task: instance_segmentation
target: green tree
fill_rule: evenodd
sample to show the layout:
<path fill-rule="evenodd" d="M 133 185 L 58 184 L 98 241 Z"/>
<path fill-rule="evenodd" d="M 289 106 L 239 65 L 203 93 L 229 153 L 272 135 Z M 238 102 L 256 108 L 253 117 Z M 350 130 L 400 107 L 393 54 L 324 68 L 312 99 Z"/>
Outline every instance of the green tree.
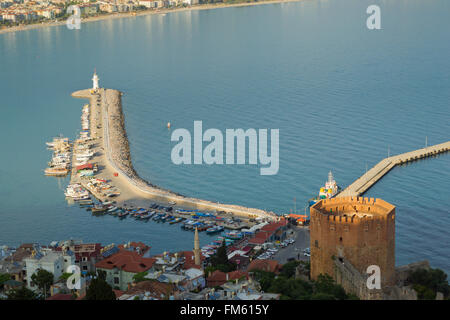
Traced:
<path fill-rule="evenodd" d="M 7 294 L 7 299 L 10 300 L 33 300 L 37 299 L 37 297 L 35 293 L 24 286 L 21 287 L 16 289 L 14 289 L 10 290 Z"/>
<path fill-rule="evenodd" d="M 435 299 L 437 291 L 443 293 L 444 297 L 448 299 L 450 292 L 450 288 L 449 284 L 447 280 L 447 274 L 440 269 L 434 269 L 430 268 L 429 270 L 421 268 L 410 273 L 408 277 L 408 282 L 412 284 L 414 289 L 418 294 L 418 299 Z"/>
<path fill-rule="evenodd" d="M 268 291 L 270 292 L 279 293 L 288 297 L 295 300 L 309 300 L 313 291 L 312 285 L 308 282 L 298 279 L 289 279 L 285 277 L 281 276 L 274 280 Z"/>
<path fill-rule="evenodd" d="M 305 271 L 306 271 L 309 276 L 310 272 L 310 262 L 309 260 L 307 261 L 300 261 L 300 263 L 303 267 Z"/>
<path fill-rule="evenodd" d="M 88 300 L 116 300 L 116 297 L 114 292 L 111 286 L 106 282 L 104 278 L 103 278 L 99 276 L 98 277 L 92 280 L 87 290 L 85 299 Z"/>
<path fill-rule="evenodd" d="M 61 281 L 67 281 L 67 280 L 72 274 L 73 273 L 68 273 L 66 272 L 62 274 L 59 279 Z"/>
<path fill-rule="evenodd" d="M 297 267 L 300 263 L 299 261 L 290 261 L 283 265 L 281 270 L 280 274 L 287 277 L 288 278 L 294 277 L 295 276 L 295 272 Z"/>
<path fill-rule="evenodd" d="M 133 281 L 137 283 L 140 282 L 148 280 L 144 277 L 149 273 L 147 272 L 138 272 L 140 273 L 136 273 L 133 277 Z"/>
<path fill-rule="evenodd" d="M 320 274 L 315 282 L 314 286 L 315 288 L 315 294 L 322 294 L 321 297 L 323 297 L 326 295 L 332 296 L 335 299 L 340 300 L 344 300 L 348 298 L 346 293 L 342 286 L 336 284 L 334 280 L 327 274 Z"/>
<path fill-rule="evenodd" d="M 230 272 L 236 270 L 236 265 L 234 263 L 230 262 L 226 264 L 220 264 L 216 266 L 217 269 L 223 272 Z"/>
<path fill-rule="evenodd" d="M 272 284 L 275 278 L 275 274 L 271 272 L 260 270 L 253 270 L 253 275 L 256 281 L 258 281 L 263 291 L 268 292 L 268 291 Z"/>
<path fill-rule="evenodd" d="M 46 270 L 42 269 L 38 269 L 36 273 L 35 273 L 31 276 L 31 280 L 35 283 L 44 295 L 44 299 L 45 298 L 47 297 L 47 293 L 49 290 L 54 281 L 54 277 L 52 273 Z"/>
<path fill-rule="evenodd" d="M 211 273 L 212 275 L 212 271 L 213 273 L 216 269 L 215 267 L 210 265 L 210 266 L 205 267 L 204 272 L 206 276 L 206 277 L 210 276 Z"/>
<path fill-rule="evenodd" d="M 213 264 L 216 265 L 224 265 L 228 264 L 228 256 L 226 250 L 226 246 L 225 239 L 222 243 L 222 245 L 217 249 L 217 253 L 216 254 L 213 258 Z"/>
<path fill-rule="evenodd" d="M 321 292 L 317 293 L 316 293 L 311 296 L 311 300 L 335 300 L 335 297 L 333 295 Z"/>
<path fill-rule="evenodd" d="M 3 283 L 11 279 L 11 276 L 9 274 L 5 273 L 4 274 L 0 274 L 0 286 L 4 284 Z"/>
<path fill-rule="evenodd" d="M 316 281 L 297 279 L 293 278 L 295 263 L 283 265 L 284 270 L 278 276 L 274 273 L 261 270 L 254 270 L 253 273 L 255 280 L 259 282 L 261 288 L 264 292 L 279 293 L 282 300 L 327 300 L 356 299 L 358 298 L 353 295 L 347 295 L 342 287 L 334 282 L 334 281 L 329 275 L 320 275 Z"/>
<path fill-rule="evenodd" d="M 236 270 L 236 264 L 233 263 L 228 260 L 228 256 L 227 253 L 225 239 L 217 250 L 216 254 L 211 258 L 211 266 L 213 267 L 207 270 L 210 271 L 219 270 L 223 272 L 230 272 Z"/>
<path fill-rule="evenodd" d="M 418 299 L 421 300 L 434 300 L 436 297 L 436 293 L 431 289 L 419 284 L 415 284 L 414 286 L 413 284 L 413 288 L 417 293 Z"/>

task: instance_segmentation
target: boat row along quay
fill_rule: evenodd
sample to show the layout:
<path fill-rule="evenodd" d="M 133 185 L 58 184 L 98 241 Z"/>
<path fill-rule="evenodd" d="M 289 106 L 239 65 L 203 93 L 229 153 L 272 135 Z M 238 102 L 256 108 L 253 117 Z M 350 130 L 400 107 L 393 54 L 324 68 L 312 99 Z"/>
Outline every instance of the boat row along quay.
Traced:
<path fill-rule="evenodd" d="M 83 123 L 89 120 L 89 130 L 74 143 L 73 161 L 77 164 L 71 172 L 71 183 L 69 193 L 73 195 L 77 201 L 82 201 L 84 205 L 91 205 L 90 200 L 85 198 L 84 190 L 86 190 L 102 203 L 111 203 L 127 211 L 142 208 L 150 208 L 158 202 L 173 207 L 173 215 L 182 217 L 178 210 L 193 209 L 197 212 L 201 211 L 210 213 L 216 216 L 242 218 L 242 227 L 248 227 L 262 221 L 271 221 L 280 219 L 275 213 L 253 208 L 249 208 L 237 205 L 223 204 L 201 199 L 187 197 L 151 184 L 140 177 L 133 168 L 129 148 L 121 102 L 121 92 L 111 89 L 97 88 L 94 83 L 94 88 L 74 92 L 71 96 L 90 100 L 89 107 L 84 107 L 83 112 L 86 116 L 82 119 Z M 77 150 L 82 151 L 82 156 L 77 158 Z M 104 210 L 95 206 L 92 211 Z M 235 225 L 232 229 L 237 229 L 240 227 Z"/>
<path fill-rule="evenodd" d="M 450 151 L 450 141 L 447 142 L 431 146 L 394 156 L 388 157 L 382 160 L 373 167 L 336 196 L 337 197 L 346 197 L 350 196 L 355 197 L 362 195 L 376 183 L 393 168 L 398 165 L 399 165 L 437 155 L 446 152 Z"/>

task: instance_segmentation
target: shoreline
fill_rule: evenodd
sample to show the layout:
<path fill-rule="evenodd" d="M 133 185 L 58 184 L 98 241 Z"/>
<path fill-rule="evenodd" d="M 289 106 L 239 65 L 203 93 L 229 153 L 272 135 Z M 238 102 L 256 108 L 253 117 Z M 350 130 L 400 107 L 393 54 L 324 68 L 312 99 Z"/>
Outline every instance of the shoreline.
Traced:
<path fill-rule="evenodd" d="M 232 7 L 243 7 L 260 5 L 299 2 L 304 0 L 262 0 L 257 2 L 226 3 L 208 4 L 201 4 L 189 7 L 173 8 L 164 8 L 160 10 L 145 10 L 134 14 L 130 12 L 118 13 L 107 13 L 97 16 L 81 19 L 81 24 L 111 19 L 116 19 L 152 15 L 158 15 L 177 12 L 191 11 L 208 10 Z M 47 27 L 66 25 L 66 20 L 55 22 L 46 22 L 38 24 L 33 24 L 20 26 L 8 27 L 0 30 L 0 34 L 3 34 L 30 30 Z"/>
<path fill-rule="evenodd" d="M 125 203 L 136 205 L 141 204 L 149 199 L 160 200 L 167 202 L 175 201 L 178 206 L 200 209 L 212 210 L 219 214 L 222 212 L 229 213 L 249 219 L 259 217 L 263 219 L 275 220 L 279 217 L 274 213 L 255 208 L 251 208 L 232 204 L 223 204 L 207 200 L 194 198 L 182 195 L 177 193 L 154 185 L 139 176 L 132 164 L 127 135 L 125 127 L 125 118 L 122 111 L 121 92 L 117 90 L 101 88 L 97 94 L 91 94 L 89 89 L 77 91 L 72 93 L 72 97 L 89 99 L 91 108 L 93 113 L 98 113 L 98 120 L 101 124 L 103 133 L 100 137 L 96 132 L 96 139 L 100 140 L 103 152 L 101 156 L 96 160 L 103 169 L 100 178 L 111 180 L 113 184 L 119 188 L 121 195 L 117 197 L 117 202 L 125 205 Z M 118 177 L 113 174 L 118 172 Z M 97 98 L 101 102 L 96 102 Z"/>

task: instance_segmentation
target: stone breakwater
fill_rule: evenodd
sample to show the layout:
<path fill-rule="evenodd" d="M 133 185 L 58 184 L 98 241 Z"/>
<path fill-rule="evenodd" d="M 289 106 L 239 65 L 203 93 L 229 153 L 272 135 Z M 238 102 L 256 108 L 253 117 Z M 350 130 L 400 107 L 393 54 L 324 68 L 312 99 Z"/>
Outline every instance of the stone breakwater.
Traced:
<path fill-rule="evenodd" d="M 164 189 L 154 185 L 140 177 L 135 170 L 132 163 L 128 139 L 125 127 L 125 119 L 123 113 L 121 99 L 121 94 L 119 91 L 106 88 L 101 96 L 104 101 L 102 101 L 102 105 L 106 107 L 104 117 L 104 121 L 108 126 L 104 129 L 108 131 L 105 137 L 107 140 L 106 151 L 109 152 L 109 156 L 111 161 L 122 173 L 133 181 L 136 186 L 143 188 L 152 188 L 159 193 L 164 194 L 183 197 L 182 195 Z"/>
<path fill-rule="evenodd" d="M 125 128 L 125 121 L 122 109 L 120 94 L 120 92 L 115 90 L 105 90 L 104 94 L 101 95 L 104 100 L 101 104 L 107 107 L 105 118 L 107 122 L 108 135 L 104 137 L 108 139 L 108 149 L 111 160 L 125 175 L 135 180 L 136 181 L 141 180 L 134 169 L 132 164 L 128 140 Z"/>
<path fill-rule="evenodd" d="M 88 90 L 77 91 L 72 94 L 74 97 L 90 99 L 92 108 L 101 113 L 103 128 L 103 146 L 105 155 L 102 160 L 108 163 L 101 164 L 106 168 L 111 167 L 112 171 L 118 173 L 122 179 L 121 181 L 115 180 L 115 182 L 120 183 L 119 188 L 122 194 L 117 199 L 118 202 L 128 201 L 130 199 L 156 199 L 170 202 L 174 201 L 179 206 L 194 207 L 199 209 L 216 211 L 218 213 L 229 213 L 240 216 L 250 218 L 261 218 L 271 220 L 279 218 L 275 213 L 253 208 L 249 208 L 237 205 L 226 204 L 222 204 L 206 200 L 187 197 L 177 193 L 158 187 L 143 179 L 139 176 L 133 167 L 125 125 L 125 121 L 122 109 L 121 97 L 122 93 L 116 90 L 108 89 L 100 89 L 97 93 L 93 94 Z"/>

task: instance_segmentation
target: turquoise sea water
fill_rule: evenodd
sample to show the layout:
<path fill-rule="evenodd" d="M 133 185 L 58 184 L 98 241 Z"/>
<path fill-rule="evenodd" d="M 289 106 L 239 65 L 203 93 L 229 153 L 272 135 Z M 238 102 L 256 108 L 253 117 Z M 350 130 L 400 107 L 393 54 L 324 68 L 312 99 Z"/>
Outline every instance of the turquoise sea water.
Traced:
<path fill-rule="evenodd" d="M 67 205 L 62 192 L 68 180 L 44 177 L 43 170 L 51 157 L 44 144 L 59 133 L 73 138 L 79 130 L 82 101 L 70 97 L 71 92 L 91 86 L 92 69 L 97 68 L 102 86 L 124 91 L 123 103 L 133 162 L 138 172 L 153 183 L 186 195 L 272 210 L 281 214 L 292 209 L 296 198 L 298 211 L 302 211 L 309 198 L 316 195 L 331 169 L 340 185 L 346 186 L 387 155 L 388 148 L 395 154 L 423 147 L 427 136 L 429 145 L 449 141 L 450 133 L 450 18 L 450 3 L 445 0 L 421 1 L 391 1 L 321 0 L 293 3 L 172 13 L 163 16 L 147 16 L 101 21 L 83 24 L 81 30 L 68 30 L 65 26 L 44 28 L 0 35 L 0 126 L 2 155 L 0 161 L 0 244 L 16 245 L 22 242 L 47 242 L 70 238 L 106 243 L 139 240 L 150 244 L 154 253 L 193 248 L 193 234 L 173 226 L 104 217 L 93 217 L 85 211 Z M 368 192 L 368 196 L 383 198 L 397 206 L 397 264 L 403 264 L 427 258 L 435 266 L 450 272 L 450 212 L 449 181 L 450 155 L 446 154 L 393 170 Z M 258 166 L 177 166 L 171 163 L 170 154 L 172 146 L 166 124 L 170 120 L 172 127 L 193 130 L 193 120 L 203 120 L 203 128 L 280 128 L 280 171 L 276 176 L 260 176 Z M 366 7 L 377 3 L 381 8 L 381 30 L 371 31 L 366 28 Z M 201 234 L 201 244 L 211 241 L 209 236 Z"/>

